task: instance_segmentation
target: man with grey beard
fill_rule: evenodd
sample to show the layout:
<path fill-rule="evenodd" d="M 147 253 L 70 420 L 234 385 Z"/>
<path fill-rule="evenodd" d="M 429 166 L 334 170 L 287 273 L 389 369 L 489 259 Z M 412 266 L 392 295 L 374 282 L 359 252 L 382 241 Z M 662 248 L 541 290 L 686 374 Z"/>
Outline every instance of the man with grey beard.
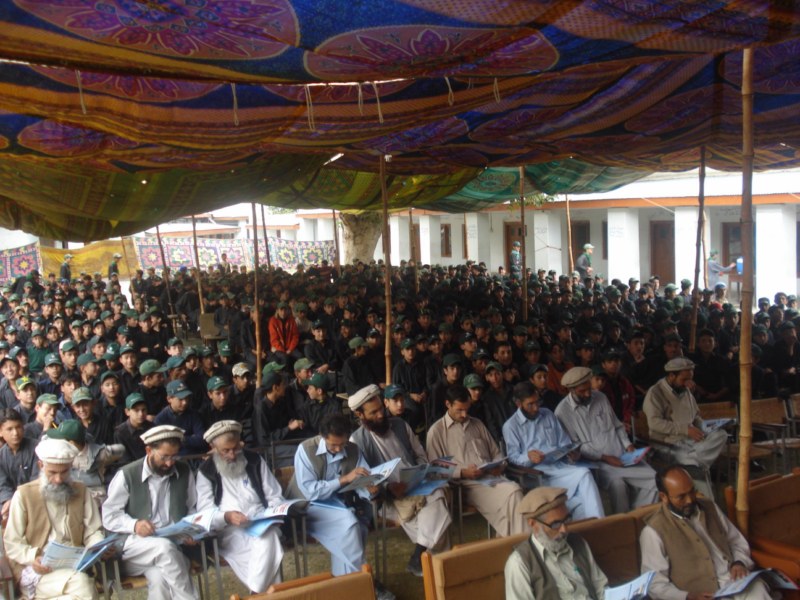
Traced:
<path fill-rule="evenodd" d="M 72 546 L 91 546 L 104 538 L 99 510 L 84 484 L 70 481 L 70 471 L 78 450 L 64 440 L 46 439 L 37 445 L 35 451 L 39 461 L 40 474 L 38 479 L 19 486 L 12 499 L 8 524 L 4 534 L 4 542 L 16 581 L 25 598 L 46 599 L 52 598 L 97 599 L 95 583 L 89 575 L 69 569 L 53 569 L 40 563 L 42 552 L 50 541 Z"/>
<path fill-rule="evenodd" d="M 201 511 L 217 506 L 218 510 L 212 522 L 213 530 L 219 532 L 220 552 L 242 583 L 254 593 L 264 593 L 273 582 L 280 581 L 280 568 L 283 552 L 279 538 L 279 527 L 273 525 L 256 538 L 245 531 L 251 520 L 259 518 L 266 508 L 272 507 L 284 501 L 280 485 L 270 471 L 266 461 L 259 455 L 243 448 L 241 440 L 242 424 L 232 420 L 223 420 L 213 424 L 204 435 L 204 439 L 212 448 L 212 456 L 199 467 L 196 481 L 197 491 L 197 508 Z"/>
<path fill-rule="evenodd" d="M 539 487 L 529 492 L 519 504 L 517 510 L 526 520 L 532 531 L 531 536 L 514 548 L 505 565 L 505 596 L 507 600 L 528 600 L 543 599 L 584 600 L 604 598 L 607 579 L 598 566 L 587 543 L 576 534 L 568 534 L 566 528 L 571 520 L 571 514 L 567 507 L 567 488 Z"/>

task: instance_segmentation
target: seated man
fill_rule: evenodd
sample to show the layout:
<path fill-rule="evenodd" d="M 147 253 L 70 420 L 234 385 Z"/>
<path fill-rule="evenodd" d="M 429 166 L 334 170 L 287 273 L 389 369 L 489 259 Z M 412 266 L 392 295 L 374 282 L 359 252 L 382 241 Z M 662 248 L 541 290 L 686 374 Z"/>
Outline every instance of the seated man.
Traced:
<path fill-rule="evenodd" d="M 746 576 L 754 567 L 747 541 L 712 500 L 697 497 L 693 479 L 681 465 L 671 465 L 660 471 L 656 478 L 661 504 L 659 510 L 645 518 L 646 524 L 640 535 L 641 572 L 656 571 L 648 594 L 655 599 L 710 599 L 718 589 L 732 581 Z M 732 597 L 736 600 L 766 600 L 771 597 L 765 583 L 756 579 L 745 592 Z"/>
<path fill-rule="evenodd" d="M 506 442 L 508 455 L 511 462 L 522 467 L 533 468 L 543 473 L 542 480 L 543 485 L 563 487 L 567 488 L 567 506 L 576 519 L 581 519 L 604 516 L 604 511 L 600 495 L 592 475 L 588 468 L 571 464 L 579 455 L 581 450 L 574 450 L 568 456 L 553 462 L 545 459 L 548 453 L 570 446 L 573 442 L 553 413 L 549 410 L 540 406 L 540 397 L 535 387 L 527 380 L 514 385 L 513 396 L 518 410 L 503 424 L 503 436 Z"/>
<path fill-rule="evenodd" d="M 14 493 L 19 486 L 35 479 L 39 473 L 38 463 L 34 452 L 37 441 L 23 436 L 24 426 L 21 415 L 15 409 L 0 409 L 0 435 L 5 443 L 0 449 L 0 502 L 2 506 L 0 513 L 0 518 L 7 519 L 12 497 Z"/>
<path fill-rule="evenodd" d="M 429 461 L 449 455 L 457 465 L 454 477 L 462 487 L 465 501 L 476 507 L 501 537 L 525 531 L 524 519 L 515 511 L 522 498 L 522 491 L 518 484 L 500 477 L 505 467 L 501 465 L 488 473 L 479 466 L 502 459 L 502 453 L 483 422 L 468 415 L 471 401 L 468 391 L 462 386 L 454 385 L 446 393 L 446 414 L 432 425 L 427 434 L 427 450 Z M 489 475 L 497 481 L 492 485 L 485 485 L 477 480 Z"/>
<path fill-rule="evenodd" d="M 166 387 L 168 405 L 155 417 L 153 424 L 157 426 L 162 425 L 168 425 L 178 427 L 184 431 L 184 436 L 181 450 L 181 454 L 198 454 L 205 453 L 208 449 L 207 445 L 203 439 L 205 428 L 199 414 L 189 406 L 192 393 L 188 386 L 181 380 L 169 381 Z"/>
<path fill-rule="evenodd" d="M 283 552 L 279 537 L 279 527 L 272 526 L 258 538 L 250 535 L 244 530 L 251 519 L 258 518 L 267 508 L 283 501 L 280 485 L 272 474 L 263 457 L 242 447 L 241 437 L 242 425 L 234 420 L 222 420 L 213 424 L 205 434 L 204 439 L 212 448 L 212 457 L 201 464 L 197 477 L 197 509 L 201 511 L 214 507 L 219 508 L 212 523 L 213 530 L 218 531 L 220 552 L 242 582 L 254 593 L 264 593 L 273 582 L 280 580 L 280 568 Z"/>
<path fill-rule="evenodd" d="M 122 565 L 125 572 L 131 575 L 144 575 L 148 582 L 148 597 L 176 600 L 193 600 L 199 597 L 190 576 L 190 564 L 180 547 L 168 539 L 154 536 L 156 529 L 172 524 L 194 512 L 196 492 L 194 476 L 188 465 L 177 461 L 183 439 L 183 431 L 178 427 L 164 425 L 151 428 L 140 436 L 146 447 L 146 456 L 121 468 L 111 481 L 102 512 L 103 525 L 109 531 L 126 535 L 122 547 Z"/>
<path fill-rule="evenodd" d="M 320 434 L 305 441 L 298 447 L 295 456 L 295 472 L 288 489 L 288 496 L 315 502 L 308 507 L 307 518 L 308 533 L 316 539 L 331 553 L 332 573 L 336 576 L 359 571 L 365 560 L 364 548 L 367 535 L 367 526 L 371 519 L 371 506 L 368 499 L 378 490 L 372 487 L 342 493 L 338 491 L 358 478 L 369 474 L 369 467 L 358 447 L 348 440 L 351 424 L 343 414 L 327 416 L 321 423 Z M 377 600 L 393 600 L 395 596 L 376 581 Z"/>
<path fill-rule="evenodd" d="M 94 581 L 88 574 L 70 569 L 54 569 L 41 564 L 41 554 L 50 540 L 72 546 L 91 546 L 104 538 L 98 506 L 92 500 L 87 488 L 80 483 L 71 481 L 70 472 L 77 450 L 63 440 L 45 439 L 37 445 L 35 451 L 39 461 L 40 474 L 38 479 L 20 486 L 12 498 L 9 519 L 4 535 L 5 549 L 10 560 L 15 579 L 25 597 L 40 600 L 51 598 L 67 598 L 94 599 L 98 597 Z"/>
<path fill-rule="evenodd" d="M 371 468 L 401 456 L 401 463 L 390 479 L 387 498 L 387 518 L 400 522 L 405 532 L 416 545 L 408 564 L 407 570 L 417 576 L 422 577 L 421 556 L 425 550 L 444 550 L 448 544 L 446 534 L 452 519 L 446 503 L 444 490 L 438 489 L 426 496 L 407 496 L 404 484 L 399 481 L 399 469 L 427 464 L 428 460 L 424 450 L 408 424 L 400 418 L 386 416 L 380 387 L 373 384 L 358 391 L 349 398 L 348 407 L 359 418 L 361 425 L 351 436 L 350 441 L 358 445 Z"/>
<path fill-rule="evenodd" d="M 596 563 L 587 543 L 577 535 L 567 533 L 566 526 L 573 518 L 567 507 L 567 490 L 563 488 L 540 487 L 528 492 L 517 509 L 526 519 L 531 529 L 531 536 L 514 548 L 505 565 L 505 596 L 507 600 L 579 600 L 600 599 L 604 597 L 607 579 Z"/>
<path fill-rule="evenodd" d="M 692 393 L 694 364 L 691 360 L 679 356 L 667 362 L 664 368 L 667 374 L 649 389 L 644 400 L 643 410 L 646 416 L 651 439 L 672 445 L 669 449 L 672 459 L 676 462 L 687 465 L 710 467 L 719 455 L 727 441 L 727 432 L 721 429 L 705 434 L 697 403 Z M 706 496 L 712 497 L 712 490 L 703 490 Z"/>
<path fill-rule="evenodd" d="M 623 513 L 637 507 L 656 502 L 657 496 L 654 470 L 644 462 L 624 468 L 619 458 L 623 453 L 633 451 L 634 447 L 627 435 L 624 425 L 616 416 L 606 396 L 601 392 L 591 390 L 592 369 L 584 367 L 574 367 L 563 376 L 561 384 L 570 391 L 555 410 L 555 414 L 574 442 L 581 442 L 580 453 L 583 458 L 596 463 L 595 475 L 600 487 L 609 492 L 613 513 Z"/>

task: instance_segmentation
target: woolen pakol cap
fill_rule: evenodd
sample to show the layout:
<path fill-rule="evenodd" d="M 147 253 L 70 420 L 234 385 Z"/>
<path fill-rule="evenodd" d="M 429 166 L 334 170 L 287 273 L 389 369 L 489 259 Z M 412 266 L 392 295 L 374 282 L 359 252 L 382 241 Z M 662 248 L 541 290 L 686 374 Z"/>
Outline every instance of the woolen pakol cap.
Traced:
<path fill-rule="evenodd" d="M 689 359 L 684 357 L 680 357 L 669 360 L 664 367 L 665 372 L 669 373 L 672 372 L 678 372 L 686 370 L 690 370 L 695 368 L 695 363 Z"/>
<path fill-rule="evenodd" d="M 568 389 L 574 388 L 591 380 L 592 374 L 592 369 L 585 367 L 573 367 L 566 372 L 562 377 L 561 381 L 561 385 Z"/>
<path fill-rule="evenodd" d="M 37 456 L 42 462 L 50 464 L 71 464 L 78 453 L 78 449 L 65 440 L 46 438 L 39 443 L 35 448 L 35 452 Z"/>
<path fill-rule="evenodd" d="M 236 421 L 232 420 L 223 420 L 215 423 L 206 431 L 203 437 L 206 442 L 210 444 L 215 438 L 227 433 L 234 433 L 241 434 L 242 430 L 242 425 Z"/>
<path fill-rule="evenodd" d="M 185 431 L 179 427 L 168 425 L 161 425 L 152 428 L 140 435 L 141 438 L 145 445 L 149 445 L 158 442 L 168 440 L 175 440 L 182 443 Z"/>
<path fill-rule="evenodd" d="M 354 411 L 371 399 L 375 397 L 380 397 L 381 391 L 379 387 L 375 384 L 371 384 L 360 389 L 348 399 L 348 406 L 351 411 Z"/>
<path fill-rule="evenodd" d="M 517 507 L 518 513 L 530 518 L 535 518 L 541 516 L 554 509 L 567 503 L 567 491 L 565 488 L 543 487 L 539 487 L 530 491 L 524 497 Z"/>

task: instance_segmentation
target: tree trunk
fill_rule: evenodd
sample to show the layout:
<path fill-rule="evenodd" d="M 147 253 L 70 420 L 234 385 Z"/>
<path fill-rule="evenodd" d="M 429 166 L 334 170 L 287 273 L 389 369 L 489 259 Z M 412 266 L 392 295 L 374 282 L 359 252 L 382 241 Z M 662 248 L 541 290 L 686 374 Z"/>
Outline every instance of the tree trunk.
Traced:
<path fill-rule="evenodd" d="M 343 230 L 344 252 L 344 262 L 350 264 L 356 259 L 367 262 L 373 259 L 377 242 L 381 235 L 382 225 L 382 215 L 378 210 L 356 214 L 343 212 L 338 214 Z"/>

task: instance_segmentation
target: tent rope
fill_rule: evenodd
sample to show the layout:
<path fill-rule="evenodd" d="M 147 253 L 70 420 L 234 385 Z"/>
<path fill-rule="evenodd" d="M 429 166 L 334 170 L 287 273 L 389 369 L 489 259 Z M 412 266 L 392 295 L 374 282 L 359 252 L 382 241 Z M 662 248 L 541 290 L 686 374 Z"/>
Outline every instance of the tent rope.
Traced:
<path fill-rule="evenodd" d="M 454 102 L 454 94 L 448 77 L 444 77 L 446 83 L 448 88 L 448 102 L 449 106 L 453 106 Z"/>
<path fill-rule="evenodd" d="M 87 114 L 87 110 L 84 97 L 82 85 L 82 81 L 80 69 L 75 71 L 76 74 L 77 84 L 79 95 L 80 104 L 83 116 Z"/>
<path fill-rule="evenodd" d="M 238 106 L 238 100 L 236 87 L 236 83 L 230 83 L 233 101 L 233 121 L 235 126 L 239 127 Z"/>
<path fill-rule="evenodd" d="M 315 131 L 315 124 L 313 104 L 311 96 L 311 91 L 309 85 L 305 85 L 305 96 L 307 108 L 307 114 L 309 130 L 311 131 Z"/>
<path fill-rule="evenodd" d="M 378 90 L 376 82 L 371 82 L 375 95 L 379 123 L 382 124 L 384 123 L 384 120 L 382 112 Z"/>

